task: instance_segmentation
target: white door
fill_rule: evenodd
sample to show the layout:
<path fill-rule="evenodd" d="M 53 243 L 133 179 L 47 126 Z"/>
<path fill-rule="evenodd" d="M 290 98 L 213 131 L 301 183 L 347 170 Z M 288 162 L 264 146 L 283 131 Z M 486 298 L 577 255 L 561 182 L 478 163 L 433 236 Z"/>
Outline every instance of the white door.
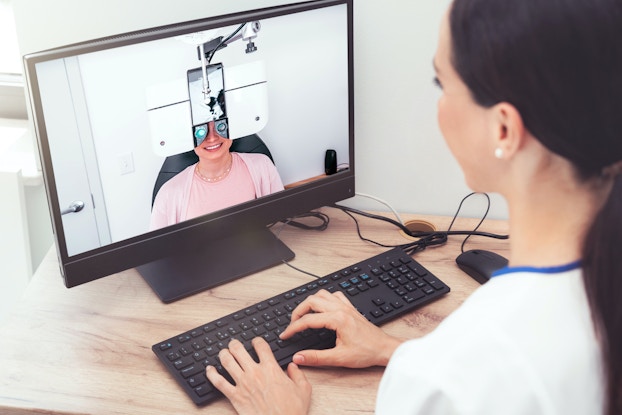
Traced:
<path fill-rule="evenodd" d="M 45 122 L 54 172 L 60 209 L 66 213 L 61 216 L 68 255 L 74 255 L 110 243 L 110 235 L 106 211 L 99 176 L 90 126 L 89 118 L 82 87 L 78 61 L 74 58 L 43 63 L 45 70 L 38 71 Z M 84 205 L 78 212 L 68 212 L 75 205 Z"/>

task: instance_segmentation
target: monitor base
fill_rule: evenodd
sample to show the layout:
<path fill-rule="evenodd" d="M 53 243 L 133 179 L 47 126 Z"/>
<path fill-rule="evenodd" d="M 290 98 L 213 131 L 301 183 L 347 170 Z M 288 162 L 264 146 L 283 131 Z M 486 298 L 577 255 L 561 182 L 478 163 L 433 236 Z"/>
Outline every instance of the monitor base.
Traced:
<path fill-rule="evenodd" d="M 191 252 L 161 259 L 136 267 L 138 271 L 163 303 L 169 303 L 250 274 L 280 264 L 284 260 L 291 260 L 296 255 L 268 229 L 264 229 L 230 236 L 216 243 L 212 242 L 203 247 L 198 246 Z"/>

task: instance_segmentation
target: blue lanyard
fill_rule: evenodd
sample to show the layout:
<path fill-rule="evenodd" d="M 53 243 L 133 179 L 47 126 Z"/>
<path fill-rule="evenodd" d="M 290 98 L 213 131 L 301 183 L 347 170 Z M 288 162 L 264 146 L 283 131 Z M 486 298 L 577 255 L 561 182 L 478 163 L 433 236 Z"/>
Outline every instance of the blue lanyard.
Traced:
<path fill-rule="evenodd" d="M 547 267 L 519 266 L 515 267 L 507 266 L 493 272 L 491 277 L 495 277 L 505 275 L 512 273 L 521 272 L 528 272 L 546 274 L 551 274 L 564 272 L 576 269 L 581 266 L 581 260 L 578 260 L 564 265 Z"/>

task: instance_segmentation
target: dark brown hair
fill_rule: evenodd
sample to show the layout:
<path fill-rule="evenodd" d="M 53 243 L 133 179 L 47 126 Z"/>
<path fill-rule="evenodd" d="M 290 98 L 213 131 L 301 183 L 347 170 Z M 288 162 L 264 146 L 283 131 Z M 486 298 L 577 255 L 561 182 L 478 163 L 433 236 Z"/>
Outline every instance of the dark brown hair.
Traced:
<path fill-rule="evenodd" d="M 571 161 L 582 179 L 587 180 L 603 175 L 603 170 L 614 163 L 622 161 L 622 0 L 454 0 L 450 14 L 450 27 L 452 38 L 452 63 L 478 104 L 487 107 L 503 102 L 510 102 L 519 111 L 528 130 L 548 149 Z M 583 243 L 583 278 L 594 324 L 602 349 L 606 383 L 605 409 L 607 414 L 622 414 L 622 175 L 618 174 L 606 204 L 594 220 Z"/>

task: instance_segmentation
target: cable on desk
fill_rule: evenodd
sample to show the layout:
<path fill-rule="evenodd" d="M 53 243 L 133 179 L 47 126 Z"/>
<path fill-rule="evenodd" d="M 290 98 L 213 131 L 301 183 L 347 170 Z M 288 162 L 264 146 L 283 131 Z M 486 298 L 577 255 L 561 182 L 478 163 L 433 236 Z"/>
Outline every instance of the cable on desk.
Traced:
<path fill-rule="evenodd" d="M 508 239 L 510 235 L 503 235 L 477 231 L 487 216 L 490 208 L 490 197 L 485 193 L 472 192 L 462 199 L 451 221 L 447 231 L 419 232 L 413 232 L 404 225 L 398 215 L 398 221 L 379 215 L 369 213 L 356 209 L 336 204 L 328 206 L 341 210 L 354 220 L 359 238 L 364 241 L 386 248 L 400 247 L 410 255 L 424 250 L 428 247 L 446 244 L 449 235 L 466 235 L 461 246 L 461 251 L 464 252 L 464 245 L 471 236 L 480 236 L 498 239 Z M 406 235 L 420 239 L 405 244 L 395 245 L 386 245 L 363 236 L 360 227 L 359 223 L 354 214 L 390 223 L 402 230 Z M 485 195 L 487 202 L 487 207 L 480 221 L 472 231 L 451 231 L 464 202 L 470 197 L 477 194 Z M 281 225 L 276 234 L 277 240 L 285 226 L 291 226 L 306 230 L 315 230 L 322 231 L 327 228 L 330 220 L 328 215 L 321 212 L 311 211 L 306 213 L 286 219 L 280 221 Z M 294 266 L 286 260 L 282 260 L 282 263 L 297 271 L 316 278 L 322 277 Z M 300 219 L 313 218 L 321 220 L 319 225 L 310 225 L 300 222 Z M 274 226 L 276 223 L 269 226 Z"/>
<path fill-rule="evenodd" d="M 323 231 L 328 227 L 329 221 L 329 216 L 321 212 L 312 211 L 279 221 L 281 224 L 275 235 L 277 239 L 280 239 L 280 234 L 285 227 L 286 226 L 291 226 L 306 230 L 312 230 Z M 304 270 L 293 265 L 288 261 L 284 259 L 280 259 L 282 263 L 295 270 L 304 274 L 308 275 L 317 279 L 321 278 L 320 276 Z M 322 222 L 318 225 L 308 225 L 293 219 L 308 218 L 310 217 L 317 218 Z M 268 227 L 274 226 L 276 224 L 273 224 Z"/>
<path fill-rule="evenodd" d="M 357 192 L 356 191 L 355 195 L 358 196 L 369 198 L 378 202 L 384 205 L 392 211 L 392 212 L 396 217 L 399 223 L 404 224 L 404 222 L 401 218 L 398 212 L 387 202 L 377 197 L 363 193 Z"/>
<path fill-rule="evenodd" d="M 284 219 L 280 221 L 283 225 L 287 225 L 299 228 L 305 230 L 314 230 L 321 231 L 325 230 L 328 226 L 330 220 L 327 214 L 320 212 L 315 211 L 311 211 L 301 214 L 297 215 L 291 218 Z M 312 218 L 319 219 L 320 223 L 316 225 L 311 225 L 301 222 L 300 223 L 300 219 L 304 219 L 307 218 Z M 268 226 L 271 227 L 275 225 L 274 223 Z"/>
<path fill-rule="evenodd" d="M 487 201 L 487 206 L 485 211 L 480 221 L 476 226 L 473 231 L 473 233 L 468 234 L 464 239 L 461 245 L 461 252 L 464 252 L 464 246 L 466 242 L 479 228 L 486 218 L 488 214 L 490 209 L 491 203 L 489 195 L 485 193 L 480 193 L 485 196 Z M 473 192 L 468 195 L 462 199 L 454 216 L 449 226 L 450 230 L 454 222 L 458 215 L 462 207 L 462 205 L 469 197 L 478 193 Z M 505 240 L 510 236 L 506 236 Z"/>
<path fill-rule="evenodd" d="M 372 214 L 352 208 L 336 204 L 330 206 L 341 210 L 354 219 L 359 237 L 363 240 L 387 248 L 396 246 L 401 247 L 410 255 L 423 250 L 430 246 L 435 246 L 445 244 L 449 235 L 466 235 L 461 247 L 462 252 L 466 241 L 471 236 L 481 236 L 499 239 L 508 239 L 510 235 L 501 235 L 492 233 L 477 231 L 485 219 L 489 211 L 490 205 L 490 199 L 488 194 L 472 192 L 463 198 L 460 203 L 457 210 L 452 219 L 447 231 L 417 232 L 413 232 L 401 223 L 392 219 L 379 215 Z M 353 214 L 357 214 L 369 218 L 385 221 L 392 224 L 400 229 L 407 235 L 416 238 L 420 238 L 416 241 L 399 245 L 386 245 L 369 239 L 362 236 L 359 224 Z M 452 231 L 451 229 L 460 211 L 464 201 L 475 194 L 484 194 L 488 202 L 487 208 L 482 218 L 474 230 L 466 231 Z"/>

